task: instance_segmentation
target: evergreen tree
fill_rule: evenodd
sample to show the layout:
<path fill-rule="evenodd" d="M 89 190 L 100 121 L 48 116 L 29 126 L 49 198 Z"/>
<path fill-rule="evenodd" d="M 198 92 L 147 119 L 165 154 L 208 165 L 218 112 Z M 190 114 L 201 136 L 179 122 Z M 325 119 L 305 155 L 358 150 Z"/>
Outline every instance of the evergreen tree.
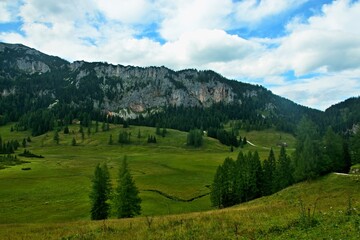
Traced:
<path fill-rule="evenodd" d="M 138 131 L 137 138 L 140 139 L 141 137 L 141 133 L 140 128 Z"/>
<path fill-rule="evenodd" d="M 72 146 L 76 146 L 77 143 L 75 137 L 73 137 L 72 142 Z"/>
<path fill-rule="evenodd" d="M 190 131 L 187 136 L 187 145 L 190 146 L 198 147 L 202 146 L 203 142 L 202 134 L 200 130 L 198 129 L 193 129 L 195 130 L 190 130 Z"/>
<path fill-rule="evenodd" d="M 156 127 L 156 133 L 155 131 L 156 135 L 161 135 L 161 132 L 160 127 L 158 124 Z"/>
<path fill-rule="evenodd" d="M 95 132 L 96 134 L 99 130 L 99 124 L 98 120 L 96 120 L 95 125 Z"/>
<path fill-rule="evenodd" d="M 102 165 L 98 164 L 95 169 L 94 176 L 92 181 L 93 183 L 92 190 L 90 194 L 91 204 L 91 220 L 98 220 L 107 219 L 109 215 L 110 210 L 110 206 L 108 202 L 111 190 L 111 186 L 109 172 L 106 164 Z"/>
<path fill-rule="evenodd" d="M 276 161 L 275 156 L 273 150 L 274 149 L 271 149 L 268 157 L 265 161 L 264 159 L 263 167 L 264 175 L 264 182 L 263 189 L 262 191 L 264 196 L 270 195 L 275 192 L 276 187 L 275 186 L 276 163 Z"/>
<path fill-rule="evenodd" d="M 131 175 L 128 169 L 127 159 L 125 155 L 123 160 L 122 165 L 119 171 L 117 186 L 115 192 L 115 202 L 114 202 L 116 213 L 118 218 L 126 218 L 133 217 L 141 213 L 141 200 L 139 196 L 138 197 L 139 192 Z"/>
<path fill-rule="evenodd" d="M 102 131 L 105 132 L 106 131 L 106 127 L 105 122 L 102 122 Z"/>
<path fill-rule="evenodd" d="M 129 133 L 126 131 L 122 131 L 119 133 L 118 142 L 118 143 L 125 144 L 131 143 L 130 142 L 130 133 Z"/>
<path fill-rule="evenodd" d="M 57 129 L 54 133 L 54 135 L 53 140 L 57 143 L 55 144 L 59 144 L 59 139 L 60 141 L 59 135 Z"/>
<path fill-rule="evenodd" d="M 334 172 L 341 171 L 342 168 L 343 170 L 343 164 L 344 166 L 343 159 L 343 142 L 342 138 L 333 131 L 331 127 L 330 126 L 327 130 L 323 140 L 323 148 L 324 152 L 323 159 L 321 166 L 321 172 L 322 174 L 331 172 L 336 171 Z"/>
<path fill-rule="evenodd" d="M 65 126 L 63 133 L 65 134 L 69 134 L 69 130 L 68 126 Z"/>
<path fill-rule="evenodd" d="M 223 203 L 222 201 L 223 197 L 222 198 L 223 192 L 223 178 L 224 176 L 222 166 L 218 166 L 218 167 L 215 174 L 213 182 L 211 186 L 210 199 L 213 207 L 214 206 L 220 208 L 222 208 L 224 204 Z"/>
<path fill-rule="evenodd" d="M 112 134 L 110 134 L 109 139 L 109 140 L 108 144 L 111 145 L 113 144 Z"/>
<path fill-rule="evenodd" d="M 25 148 L 26 148 L 27 142 L 25 138 L 22 140 L 22 147 Z"/>
<path fill-rule="evenodd" d="M 318 132 L 315 124 L 311 121 L 306 118 L 302 118 L 298 125 L 296 135 L 297 135 L 296 148 L 294 155 L 294 177 L 295 181 L 299 181 L 312 179 L 316 177 L 321 173 L 322 165 L 322 155 L 320 149 Z"/>
<path fill-rule="evenodd" d="M 360 163 L 360 129 L 358 129 L 356 133 L 351 139 L 350 144 L 350 148 L 352 163 L 354 165 L 358 163 Z"/>
<path fill-rule="evenodd" d="M 349 151 L 349 147 L 347 143 L 347 142 L 344 141 L 343 146 L 343 163 L 342 167 L 339 171 L 343 173 L 348 173 L 350 172 L 351 164 L 351 156 Z"/>
<path fill-rule="evenodd" d="M 276 178 L 275 176 L 276 184 L 276 191 L 278 191 L 285 188 L 289 186 L 293 183 L 293 171 L 291 166 L 291 162 L 289 156 L 287 156 L 285 147 L 283 146 L 282 146 L 280 151 L 277 168 L 276 169 Z"/>
<path fill-rule="evenodd" d="M 163 128 L 162 131 L 162 137 L 165 137 L 167 133 L 167 129 L 165 128 Z"/>

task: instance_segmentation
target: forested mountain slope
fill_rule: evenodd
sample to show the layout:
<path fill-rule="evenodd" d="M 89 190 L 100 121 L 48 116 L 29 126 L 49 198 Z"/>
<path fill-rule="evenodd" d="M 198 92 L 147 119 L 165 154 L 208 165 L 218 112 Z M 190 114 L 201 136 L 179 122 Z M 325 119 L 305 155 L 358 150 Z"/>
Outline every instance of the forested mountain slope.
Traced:
<path fill-rule="evenodd" d="M 227 79 L 212 71 L 201 71 L 190 69 L 179 71 L 174 71 L 164 67 L 139 67 L 116 65 L 99 62 L 92 63 L 81 61 L 70 63 L 62 59 L 44 54 L 34 49 L 22 45 L 0 43 L 0 123 L 5 123 L 11 121 L 19 121 L 23 115 L 29 120 L 32 112 L 38 111 L 37 115 L 52 115 L 54 119 L 62 120 L 61 124 L 66 124 L 76 118 L 82 120 L 86 119 L 101 120 L 106 116 L 111 116 L 110 121 L 120 121 L 128 120 L 132 123 L 154 126 L 159 124 L 163 126 L 186 130 L 193 128 L 200 128 L 219 127 L 230 119 L 241 120 L 242 127 L 257 129 L 272 127 L 291 132 L 303 115 L 307 116 L 315 122 L 322 128 L 326 125 L 323 112 L 302 106 L 272 93 L 263 87 Z"/>

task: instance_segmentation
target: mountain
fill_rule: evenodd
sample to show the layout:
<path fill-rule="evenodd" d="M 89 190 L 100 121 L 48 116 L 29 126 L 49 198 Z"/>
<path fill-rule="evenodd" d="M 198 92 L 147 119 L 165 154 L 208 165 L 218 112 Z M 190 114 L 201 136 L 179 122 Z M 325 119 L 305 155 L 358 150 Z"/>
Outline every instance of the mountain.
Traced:
<path fill-rule="evenodd" d="M 337 104 L 333 105 L 327 109 L 326 109 L 325 113 L 327 121 L 327 124 L 333 126 L 334 129 L 338 131 L 344 132 L 348 131 L 349 133 L 353 133 L 358 130 L 360 121 L 360 97 L 353 97 Z"/>
<path fill-rule="evenodd" d="M 160 125 L 185 130 L 195 127 L 206 129 L 210 127 L 218 127 L 226 121 L 233 119 L 241 120 L 240 125 L 252 128 L 265 128 L 274 126 L 282 130 L 293 131 L 298 121 L 305 115 L 323 126 L 323 112 L 302 106 L 272 93 L 264 87 L 227 79 L 212 71 L 200 71 L 192 69 L 174 71 L 165 67 L 140 67 L 116 65 L 100 62 L 94 62 L 76 61 L 71 63 L 58 57 L 50 56 L 23 45 L 0 43 L 0 123 L 11 121 L 18 121 L 24 115 L 41 109 L 53 111 L 55 119 L 74 118 L 83 119 L 86 112 L 88 118 L 101 120 L 106 116 L 145 125 Z"/>

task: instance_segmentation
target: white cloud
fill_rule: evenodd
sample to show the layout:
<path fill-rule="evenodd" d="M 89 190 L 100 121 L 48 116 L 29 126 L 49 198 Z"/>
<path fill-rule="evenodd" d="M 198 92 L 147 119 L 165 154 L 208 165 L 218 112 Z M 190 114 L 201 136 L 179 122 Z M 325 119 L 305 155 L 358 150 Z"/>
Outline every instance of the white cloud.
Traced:
<path fill-rule="evenodd" d="M 234 4 L 235 10 L 235 17 L 238 22 L 244 24 L 254 24 L 258 23 L 264 19 L 287 11 L 290 9 L 294 9 L 299 6 L 308 1 L 308 0 L 261 0 L 260 1 L 256 0 L 242 0 Z"/>
<path fill-rule="evenodd" d="M 177 41 L 166 43 L 162 48 L 160 54 L 163 58 L 164 63 L 170 60 L 174 67 L 179 68 L 188 68 L 196 66 L 205 69 L 208 64 L 228 62 L 240 58 L 244 58 L 250 54 L 255 49 L 259 47 L 259 45 L 234 35 L 228 35 L 225 31 L 216 29 L 212 30 L 203 29 L 192 32 L 188 32 L 182 35 Z"/>
<path fill-rule="evenodd" d="M 8 5 L 6 1 L 0 1 L 0 23 L 4 23 L 9 22 L 11 21 L 11 17 L 10 13 L 8 9 Z"/>
<path fill-rule="evenodd" d="M 152 1 L 142 0 L 130 0 L 132 1 L 124 0 L 96 0 L 97 5 L 99 8 L 105 15 L 108 19 L 115 20 L 128 24 L 145 24 L 149 22 L 155 20 L 153 19 L 157 17 L 155 5 Z"/>
<path fill-rule="evenodd" d="M 332 91 L 338 86 L 342 96 L 359 95 L 359 89 L 355 84 L 360 81 L 355 74 L 360 67 L 360 33 L 356 24 L 360 21 L 360 2 L 350 2 L 350 0 L 338 0 L 324 6 L 319 14 L 306 19 L 295 18 L 286 26 L 287 34 L 281 38 L 253 38 L 245 39 L 240 36 L 225 32 L 232 29 L 259 26 L 261 22 L 296 8 L 308 0 L 279 0 L 275 1 L 265 0 L 220 1 L 216 0 L 136 0 L 132 1 L 118 0 L 85 0 L 71 1 L 25 0 L 17 10 L 13 11 L 0 0 L 0 22 L 4 19 L 22 19 L 21 34 L 16 32 L 0 32 L 0 41 L 23 43 L 49 54 L 60 56 L 69 60 L 104 61 L 118 64 L 147 66 L 152 65 L 163 65 L 175 69 L 189 68 L 210 69 L 217 71 L 226 77 L 255 82 L 270 87 L 275 91 L 295 101 L 315 107 L 322 108 L 332 101 L 323 94 L 338 96 Z M 161 44 L 156 40 L 144 37 L 143 30 L 158 26 L 154 31 L 164 38 L 165 42 Z M 300 78 L 288 83 L 285 73 L 292 71 Z M 321 77 L 303 80 L 303 75 L 321 73 Z M 343 79 L 352 90 L 346 89 L 339 79 Z"/>
<path fill-rule="evenodd" d="M 324 110 L 333 104 L 344 100 L 352 96 L 360 96 L 360 70 L 355 71 L 347 71 L 335 74 L 327 75 L 323 75 L 311 78 L 303 79 L 299 79 L 294 82 L 288 82 L 283 85 L 270 88 L 274 93 L 292 100 L 303 105 L 310 106 L 314 106 L 320 110 Z"/>
<path fill-rule="evenodd" d="M 215 0 L 175 0 L 173 1 L 159 1 L 163 5 L 159 8 L 163 18 L 159 31 L 162 37 L 167 40 L 173 41 L 177 39 L 187 32 L 193 32 L 199 29 L 227 29 L 228 25 L 230 24 L 227 18 L 232 11 L 233 4 L 231 0 L 225 0 L 221 1 Z"/>

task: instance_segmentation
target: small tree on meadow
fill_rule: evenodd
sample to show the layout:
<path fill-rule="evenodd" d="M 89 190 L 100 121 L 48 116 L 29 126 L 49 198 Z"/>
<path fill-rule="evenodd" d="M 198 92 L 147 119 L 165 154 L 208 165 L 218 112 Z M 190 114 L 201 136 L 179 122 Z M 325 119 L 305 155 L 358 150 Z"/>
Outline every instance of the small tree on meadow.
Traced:
<path fill-rule="evenodd" d="M 106 163 L 102 165 L 98 164 L 95 169 L 94 176 L 92 181 L 93 183 L 92 190 L 90 194 L 91 206 L 91 220 L 98 220 L 107 219 L 109 215 L 110 210 L 110 206 L 108 202 L 111 191 L 110 177 Z"/>
<path fill-rule="evenodd" d="M 118 218 L 126 218 L 133 217 L 141 213 L 141 200 L 139 196 L 138 197 L 139 192 L 131 175 L 128 168 L 127 160 L 126 155 L 123 160 L 122 165 L 119 170 L 118 180 L 117 185 L 115 192 L 115 199 L 114 203 L 116 214 Z"/>

